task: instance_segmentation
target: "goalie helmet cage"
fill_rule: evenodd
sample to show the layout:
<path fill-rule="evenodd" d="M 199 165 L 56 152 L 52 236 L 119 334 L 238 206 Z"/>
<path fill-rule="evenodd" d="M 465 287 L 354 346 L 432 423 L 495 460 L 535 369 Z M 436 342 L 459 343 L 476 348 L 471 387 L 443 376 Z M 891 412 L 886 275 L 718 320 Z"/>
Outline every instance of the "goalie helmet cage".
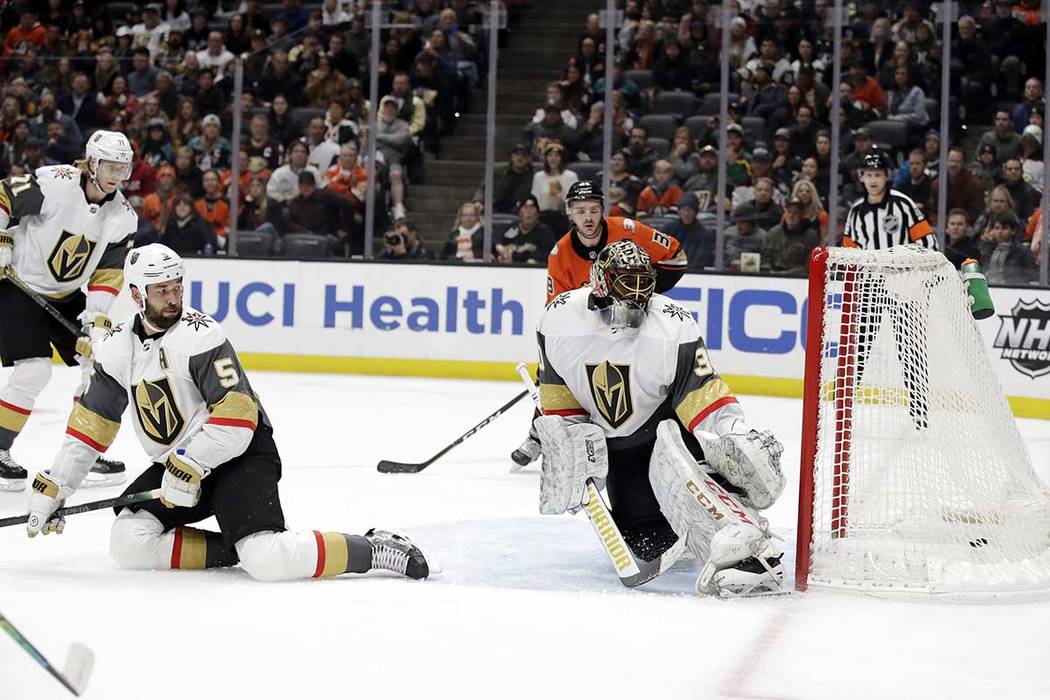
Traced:
<path fill-rule="evenodd" d="M 969 310 L 968 296 L 958 273 L 941 253 L 911 245 L 879 251 L 818 247 L 811 256 L 795 590 L 806 590 L 809 586 L 870 592 L 968 595 L 1050 591 L 1050 495 L 1036 474 Z"/>

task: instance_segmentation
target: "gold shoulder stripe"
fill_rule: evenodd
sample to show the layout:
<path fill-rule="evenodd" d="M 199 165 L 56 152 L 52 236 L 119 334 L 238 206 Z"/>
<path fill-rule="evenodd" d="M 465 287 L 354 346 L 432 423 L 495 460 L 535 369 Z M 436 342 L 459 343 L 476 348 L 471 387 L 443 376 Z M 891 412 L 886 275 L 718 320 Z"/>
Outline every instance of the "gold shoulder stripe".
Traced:
<path fill-rule="evenodd" d="M 541 405 L 544 411 L 559 411 L 577 409 L 582 408 L 566 385 L 554 384 L 545 384 L 541 383 L 539 388 L 540 392 Z"/>
<path fill-rule="evenodd" d="M 697 417 L 702 415 L 711 407 L 718 402 L 728 399 L 735 400 L 735 396 L 727 384 L 720 377 L 707 382 L 701 387 L 688 393 L 676 408 L 677 415 L 682 424 L 691 430 L 695 427 L 693 423 Z"/>
<path fill-rule="evenodd" d="M 109 447 L 114 440 L 120 426 L 119 422 L 107 419 L 85 407 L 81 402 L 76 402 L 67 424 L 67 431 L 77 436 L 87 438 L 93 447 L 100 446 L 104 449 Z"/>
<path fill-rule="evenodd" d="M 218 402 L 211 407 L 208 423 L 227 426 L 248 428 L 254 430 L 257 424 L 258 416 L 258 407 L 254 400 L 246 394 L 241 392 L 229 392 Z"/>
<path fill-rule="evenodd" d="M 91 287 L 103 287 L 119 291 L 121 289 L 123 281 L 123 271 L 118 269 L 97 269 L 91 276 L 88 283 L 89 291 Z"/>

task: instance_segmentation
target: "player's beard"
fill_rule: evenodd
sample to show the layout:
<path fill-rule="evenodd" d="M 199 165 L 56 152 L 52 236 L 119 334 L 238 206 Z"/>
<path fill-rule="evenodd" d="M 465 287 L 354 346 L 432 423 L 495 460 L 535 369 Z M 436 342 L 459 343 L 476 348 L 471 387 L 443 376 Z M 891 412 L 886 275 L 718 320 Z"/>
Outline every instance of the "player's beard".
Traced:
<path fill-rule="evenodd" d="M 144 312 L 146 322 L 150 325 L 159 330 L 167 330 L 180 320 L 182 313 L 182 303 L 180 299 L 177 303 L 167 304 L 158 310 L 150 308 L 148 303 Z"/>

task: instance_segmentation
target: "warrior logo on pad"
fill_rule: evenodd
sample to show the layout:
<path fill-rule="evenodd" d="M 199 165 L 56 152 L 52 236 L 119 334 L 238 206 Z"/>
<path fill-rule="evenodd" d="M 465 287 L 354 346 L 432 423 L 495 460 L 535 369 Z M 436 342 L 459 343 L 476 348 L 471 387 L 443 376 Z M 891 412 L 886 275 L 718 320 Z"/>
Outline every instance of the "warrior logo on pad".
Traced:
<path fill-rule="evenodd" d="M 55 280 L 59 282 L 73 282 L 81 276 L 94 250 L 95 244 L 80 235 L 74 234 L 67 230 L 63 230 L 57 242 L 48 259 L 48 266 Z"/>
<path fill-rule="evenodd" d="M 167 377 L 154 381 L 143 381 L 134 388 L 136 414 L 143 430 L 153 441 L 166 445 L 171 445 L 179 435 L 185 426 L 185 419 L 179 410 L 172 390 Z"/>
<path fill-rule="evenodd" d="M 633 407 L 630 389 L 630 366 L 626 364 L 613 364 L 606 361 L 596 365 L 586 365 L 590 389 L 597 408 L 608 424 L 614 429 L 624 424 L 633 413 Z"/>

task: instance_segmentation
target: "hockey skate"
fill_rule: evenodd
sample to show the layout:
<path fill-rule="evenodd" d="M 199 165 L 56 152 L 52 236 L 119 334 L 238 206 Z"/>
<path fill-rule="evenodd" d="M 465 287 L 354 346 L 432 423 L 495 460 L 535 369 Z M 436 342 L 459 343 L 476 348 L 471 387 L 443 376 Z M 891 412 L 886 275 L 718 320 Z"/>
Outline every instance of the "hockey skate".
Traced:
<path fill-rule="evenodd" d="M 99 456 L 91 470 L 86 476 L 81 484 L 81 488 L 93 488 L 120 485 L 124 484 L 126 480 L 126 472 L 124 463 Z"/>
<path fill-rule="evenodd" d="M 26 470 L 11 457 L 9 450 L 0 450 L 0 491 L 20 491 L 24 490 L 28 475 Z"/>
<path fill-rule="evenodd" d="M 541 443 L 530 434 L 520 446 L 511 453 L 511 459 L 519 469 L 524 467 L 538 459 L 541 453 Z"/>
<path fill-rule="evenodd" d="M 413 579 L 424 579 L 429 576 L 430 570 L 427 560 L 419 548 L 407 537 L 391 532 L 372 528 L 364 536 L 370 543 L 372 550 L 372 569 L 379 569 L 388 570 Z"/>
<path fill-rule="evenodd" d="M 753 525 L 733 524 L 720 529 L 711 539 L 709 556 L 696 582 L 697 594 L 724 598 L 782 594 L 787 592 L 783 587 L 782 553 L 762 530 Z"/>

